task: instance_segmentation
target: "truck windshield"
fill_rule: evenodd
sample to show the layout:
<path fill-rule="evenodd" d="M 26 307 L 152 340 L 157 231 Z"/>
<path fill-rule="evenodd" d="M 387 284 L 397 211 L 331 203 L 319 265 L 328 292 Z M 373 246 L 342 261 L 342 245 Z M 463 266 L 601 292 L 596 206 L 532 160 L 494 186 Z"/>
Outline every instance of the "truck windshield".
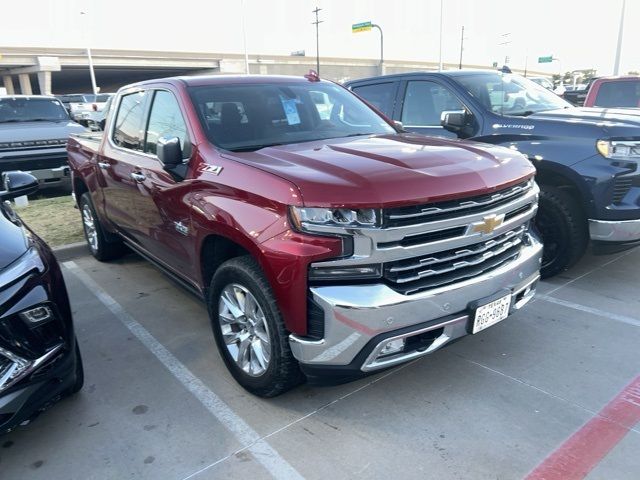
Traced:
<path fill-rule="evenodd" d="M 39 121 L 51 121 L 55 122 L 69 120 L 68 114 L 58 99 L 44 98 L 15 98 L 9 97 L 0 99 L 0 123 Z"/>
<path fill-rule="evenodd" d="M 322 82 L 293 82 L 287 83 L 205 86 L 190 88 L 190 95 L 198 113 L 200 121 L 210 141 L 221 148 L 234 151 L 251 151 L 270 146 L 363 135 L 395 133 L 394 129 L 374 111 L 348 91 L 334 84 Z"/>
<path fill-rule="evenodd" d="M 454 76 L 452 78 L 464 87 L 468 92 L 479 100 L 483 106 L 500 115 L 526 116 L 538 112 L 573 107 L 569 103 L 543 87 L 521 76 L 509 74 L 491 73 Z"/>

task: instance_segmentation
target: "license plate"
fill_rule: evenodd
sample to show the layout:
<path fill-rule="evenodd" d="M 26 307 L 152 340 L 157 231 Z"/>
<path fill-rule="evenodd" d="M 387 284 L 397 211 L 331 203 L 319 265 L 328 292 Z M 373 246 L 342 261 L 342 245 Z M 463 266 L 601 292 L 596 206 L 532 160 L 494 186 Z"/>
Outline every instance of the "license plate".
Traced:
<path fill-rule="evenodd" d="M 509 315 L 509 311 L 511 300 L 511 295 L 509 294 L 503 297 L 484 305 L 477 307 L 474 318 L 472 333 L 475 334 L 505 319 Z"/>

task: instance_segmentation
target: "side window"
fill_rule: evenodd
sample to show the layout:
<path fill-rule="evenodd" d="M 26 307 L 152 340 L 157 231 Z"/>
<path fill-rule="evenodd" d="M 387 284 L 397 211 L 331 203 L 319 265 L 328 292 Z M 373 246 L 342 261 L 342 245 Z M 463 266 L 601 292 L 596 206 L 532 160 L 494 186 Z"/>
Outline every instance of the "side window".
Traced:
<path fill-rule="evenodd" d="M 457 111 L 464 110 L 463 104 L 445 87 L 430 81 L 409 81 L 406 90 L 403 105 L 401 120 L 404 125 L 408 127 L 431 127 L 440 126 L 441 114 L 444 111 Z"/>
<path fill-rule="evenodd" d="M 357 94 L 379 109 L 382 112 L 389 117 L 392 115 L 397 86 L 397 84 L 393 82 L 385 82 L 387 83 L 382 83 L 352 87 L 352 90 Z"/>
<path fill-rule="evenodd" d="M 189 155 L 185 148 L 187 137 L 187 132 L 185 123 L 177 101 L 173 94 L 167 91 L 159 90 L 155 92 L 150 113 L 146 135 L 145 152 L 152 154 L 156 154 L 158 139 L 162 137 L 178 137 L 184 155 Z"/>
<path fill-rule="evenodd" d="M 116 116 L 114 129 L 112 139 L 117 146 L 134 150 L 142 150 L 142 125 L 144 112 L 146 92 L 139 92 L 122 96 Z"/>

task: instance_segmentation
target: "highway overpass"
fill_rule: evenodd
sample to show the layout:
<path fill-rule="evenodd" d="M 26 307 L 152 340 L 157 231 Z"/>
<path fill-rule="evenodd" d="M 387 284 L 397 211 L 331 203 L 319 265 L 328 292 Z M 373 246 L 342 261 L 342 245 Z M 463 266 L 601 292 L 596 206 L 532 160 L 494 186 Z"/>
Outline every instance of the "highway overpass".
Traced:
<path fill-rule="evenodd" d="M 92 49 L 91 53 L 97 84 L 102 92 L 111 92 L 126 84 L 147 79 L 180 75 L 219 74 L 245 74 L 244 56 L 239 54 L 196 52 L 183 52 Z M 0 87 L 5 87 L 7 94 L 30 93 L 56 94 L 65 93 L 91 92 L 88 50 L 79 48 L 0 47 L 0 76 L 2 80 Z M 341 81 L 386 73 L 396 73 L 421 70 L 437 70 L 438 62 L 418 62 L 385 60 L 383 67 L 374 59 L 321 58 L 321 77 Z M 249 68 L 251 74 L 272 74 L 301 75 L 316 67 L 315 56 L 293 56 L 249 55 Z M 483 65 L 464 65 L 465 68 L 491 68 Z M 446 69 L 456 69 L 458 64 L 445 64 Z M 533 75 L 549 75 L 539 72 L 529 72 Z"/>

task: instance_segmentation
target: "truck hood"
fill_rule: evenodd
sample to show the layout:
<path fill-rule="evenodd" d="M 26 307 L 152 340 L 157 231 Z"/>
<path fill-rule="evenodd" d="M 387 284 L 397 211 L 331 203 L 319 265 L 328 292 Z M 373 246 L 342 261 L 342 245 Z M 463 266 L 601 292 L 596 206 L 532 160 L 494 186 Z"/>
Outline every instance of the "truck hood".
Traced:
<path fill-rule="evenodd" d="M 23 232 L 21 227 L 10 221 L 7 217 L 4 206 L 0 206 L 0 238 L 2 239 L 0 242 L 0 271 L 12 263 L 27 251 L 29 247 L 28 242 Z"/>
<path fill-rule="evenodd" d="M 525 118 L 533 120 L 568 121 L 597 126 L 610 127 L 640 127 L 640 109 L 619 109 L 597 108 L 570 108 L 540 112 L 531 115 Z"/>
<path fill-rule="evenodd" d="M 40 121 L 34 122 L 0 123 L 0 142 L 15 142 L 60 139 L 66 138 L 73 133 L 80 133 L 86 131 L 84 127 L 70 120 L 65 121 L 53 122 Z"/>
<path fill-rule="evenodd" d="M 408 134 L 335 139 L 265 148 L 254 152 L 231 154 L 233 158 L 286 179 L 298 186 L 306 206 L 333 207 L 345 206 L 378 208 L 425 203 L 488 193 L 520 182 L 536 173 L 534 168 L 524 156 L 513 150 L 475 142 L 441 139 Z"/>

